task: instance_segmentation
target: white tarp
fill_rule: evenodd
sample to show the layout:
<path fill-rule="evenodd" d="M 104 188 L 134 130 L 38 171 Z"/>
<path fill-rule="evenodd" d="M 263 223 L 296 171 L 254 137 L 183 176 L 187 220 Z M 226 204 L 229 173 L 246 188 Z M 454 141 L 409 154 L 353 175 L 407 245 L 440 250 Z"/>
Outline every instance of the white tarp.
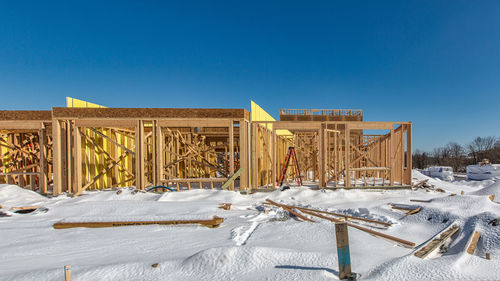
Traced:
<path fill-rule="evenodd" d="M 454 180 L 453 171 L 452 167 L 446 166 L 432 166 L 427 168 L 422 171 L 423 174 L 428 176 L 450 181 Z"/>
<path fill-rule="evenodd" d="M 466 169 L 467 173 L 467 178 L 471 180 L 482 180 L 491 179 L 496 177 L 500 178 L 500 164 L 477 164 L 475 165 L 468 165 Z"/>

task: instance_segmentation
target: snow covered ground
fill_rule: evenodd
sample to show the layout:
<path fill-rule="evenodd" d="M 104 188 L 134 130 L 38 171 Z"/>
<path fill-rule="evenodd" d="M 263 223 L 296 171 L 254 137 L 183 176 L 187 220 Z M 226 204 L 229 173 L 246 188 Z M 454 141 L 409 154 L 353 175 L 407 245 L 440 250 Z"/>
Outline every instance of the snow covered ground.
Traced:
<path fill-rule="evenodd" d="M 86 192 L 78 198 L 60 196 L 50 199 L 12 185 L 0 185 L 0 204 L 11 217 L 0 217 L 0 280 L 64 280 L 63 266 L 71 264 L 73 280 L 328 280 L 337 280 L 338 266 L 334 224 L 317 218 L 315 223 L 305 222 L 289 217 L 287 212 L 261 204 L 267 198 L 283 203 L 313 207 L 394 223 L 387 229 L 371 229 L 417 243 L 416 249 L 408 249 L 349 227 L 352 270 L 358 274 L 358 280 L 500 280 L 500 226 L 489 226 L 488 221 L 500 216 L 500 204 L 490 201 L 489 195 L 495 194 L 495 201 L 500 201 L 500 181 L 491 180 L 478 182 L 456 181 L 451 183 L 429 178 L 429 182 L 447 193 L 404 190 L 395 191 L 329 190 L 323 192 L 302 188 L 248 195 L 230 191 L 195 190 L 160 194 L 134 193 L 132 189 L 123 189 L 119 195 L 114 191 Z M 219 228 L 213 229 L 197 225 L 169 226 L 152 225 L 108 228 L 85 228 L 55 229 L 51 226 L 57 222 L 127 220 L 210 219 L 214 214 L 225 219 Z M 443 254 L 435 253 L 423 260 L 412 255 L 418 248 L 452 223 L 462 227 Z M 11 206 L 39 205 L 48 208 L 48 212 L 36 212 L 29 214 L 15 214 L 8 211 Z M 414 215 L 404 217 L 404 213 L 392 210 L 388 202 L 422 207 L 422 211 Z M 482 233 L 474 256 L 467 254 L 464 249 L 471 234 L 476 229 Z M 217 208 L 220 203 L 233 203 L 230 211 Z M 413 177 L 420 180 L 428 178 L 415 170 Z M 411 202 L 410 199 L 432 200 L 428 203 Z M 486 251 L 491 254 L 491 260 L 484 259 Z"/>

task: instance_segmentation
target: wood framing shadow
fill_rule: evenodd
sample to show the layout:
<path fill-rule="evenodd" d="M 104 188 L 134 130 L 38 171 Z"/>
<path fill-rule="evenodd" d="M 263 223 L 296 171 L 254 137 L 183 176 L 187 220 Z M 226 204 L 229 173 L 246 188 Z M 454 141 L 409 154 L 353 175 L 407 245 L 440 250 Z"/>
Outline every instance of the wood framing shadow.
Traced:
<path fill-rule="evenodd" d="M 338 278 L 339 274 L 339 272 L 333 269 L 322 267 L 309 267 L 305 266 L 289 265 L 278 265 L 274 267 L 278 269 L 287 269 L 306 270 L 321 270 L 325 271 L 334 275 Z"/>

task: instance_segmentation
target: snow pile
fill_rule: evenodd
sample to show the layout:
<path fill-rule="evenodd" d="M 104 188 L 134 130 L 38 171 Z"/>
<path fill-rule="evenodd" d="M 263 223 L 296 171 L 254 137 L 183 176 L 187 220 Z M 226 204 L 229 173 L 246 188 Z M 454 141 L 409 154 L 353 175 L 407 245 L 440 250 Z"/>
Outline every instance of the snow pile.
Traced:
<path fill-rule="evenodd" d="M 49 199 L 43 196 L 38 193 L 25 189 L 15 185 L 0 184 L 0 204 L 6 209 L 11 207 L 20 206 L 33 205 L 37 205 L 48 201 Z"/>
<path fill-rule="evenodd" d="M 78 198 L 62 196 L 50 199 L 15 186 L 0 185 L 0 205 L 9 206 L 39 205 L 49 209 L 47 213 L 17 214 L 0 218 L 0 280 L 63 280 L 63 265 L 71 264 L 73 280 L 329 280 L 338 280 L 338 265 L 334 226 L 331 222 L 314 217 L 315 223 L 303 222 L 279 208 L 264 204 L 266 197 L 277 202 L 383 221 L 393 223 L 389 228 L 364 227 L 416 243 L 416 249 L 404 248 L 354 228 L 349 228 L 349 235 L 352 269 L 359 274 L 359 280 L 496 280 L 500 274 L 500 226 L 492 226 L 487 223 L 500 215 L 500 204 L 491 201 L 487 196 L 494 194 L 500 199 L 500 180 L 446 182 L 414 171 L 413 178 L 425 180 L 446 192 L 418 190 L 332 190 L 322 191 L 293 187 L 289 190 L 243 195 L 238 192 L 215 190 L 195 190 L 158 194 L 137 192 L 133 189 L 85 192 Z M 221 226 L 213 229 L 197 225 L 181 225 L 177 226 L 153 225 L 104 228 L 85 228 L 53 229 L 52 225 L 57 222 L 192 219 L 210 219 L 214 215 L 225 219 Z M 424 260 L 412 255 L 420 247 L 452 224 L 460 225 L 460 230 L 446 244 L 447 252 L 436 251 Z M 471 234 L 475 229 L 482 233 L 474 255 L 466 254 L 465 250 Z M 392 209 L 391 204 L 421 208 L 420 212 L 406 217 L 405 212 Z M 232 203 L 229 211 L 218 208 L 220 203 Z M 484 258 L 487 252 L 491 254 L 491 261 Z"/>

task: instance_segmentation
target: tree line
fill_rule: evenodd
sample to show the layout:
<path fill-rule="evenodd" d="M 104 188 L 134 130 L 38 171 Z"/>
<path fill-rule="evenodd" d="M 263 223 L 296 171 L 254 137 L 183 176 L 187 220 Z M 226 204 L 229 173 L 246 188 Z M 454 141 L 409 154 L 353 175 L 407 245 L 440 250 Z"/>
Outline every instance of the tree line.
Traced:
<path fill-rule="evenodd" d="M 423 169 L 429 166 L 451 166 L 455 172 L 465 172 L 466 167 L 467 165 L 476 164 L 484 159 L 489 159 L 491 163 L 496 163 L 500 164 L 500 139 L 492 136 L 486 137 L 477 137 L 470 142 L 464 145 L 452 141 L 443 147 L 434 148 L 431 152 L 427 152 L 416 149 L 412 157 L 413 168 Z"/>

